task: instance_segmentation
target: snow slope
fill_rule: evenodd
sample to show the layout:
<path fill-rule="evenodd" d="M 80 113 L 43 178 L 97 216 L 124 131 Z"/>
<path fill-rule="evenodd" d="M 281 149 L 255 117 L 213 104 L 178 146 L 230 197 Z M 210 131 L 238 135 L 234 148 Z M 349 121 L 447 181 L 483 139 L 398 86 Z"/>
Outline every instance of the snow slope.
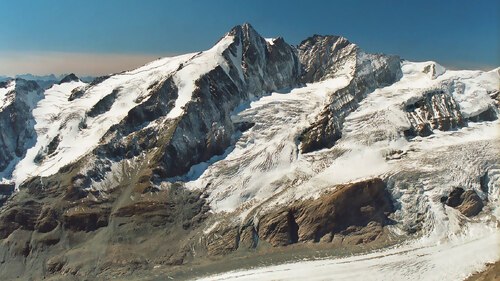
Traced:
<path fill-rule="evenodd" d="M 7 94 L 12 91 L 15 90 L 15 84 L 16 86 L 15 80 L 11 80 L 7 85 L 5 88 L 0 88 L 0 110 L 8 105 L 12 101 L 13 97 L 11 98 L 8 97 Z"/>
<path fill-rule="evenodd" d="M 315 197 L 338 184 L 378 176 L 387 180 L 390 191 L 400 206 L 393 217 L 398 223 L 390 228 L 395 233 L 402 233 L 416 227 L 417 213 L 426 216 L 421 227 L 424 235 L 392 250 L 347 258 L 300 262 L 217 275 L 202 280 L 324 280 L 333 277 L 337 280 L 459 280 L 484 267 L 485 263 L 500 260 L 500 231 L 497 224 L 499 205 L 500 125 L 500 121 L 469 122 L 467 127 L 449 131 L 434 130 L 432 136 L 407 139 L 402 132 L 410 126 L 404 107 L 419 99 L 428 90 L 440 89 L 457 101 L 463 114 L 468 117 L 484 112 L 495 103 L 487 93 L 499 89 L 499 68 L 488 72 L 476 71 L 455 71 L 447 70 L 433 62 L 403 62 L 403 77 L 393 85 L 377 89 L 359 104 L 359 108 L 346 118 L 341 138 L 332 148 L 302 155 L 297 152 L 296 139 L 298 133 L 311 121 L 307 113 L 314 113 L 325 100 L 325 93 L 334 91 L 347 84 L 349 80 L 341 78 L 308 85 L 285 94 L 276 93 L 252 103 L 249 108 L 241 112 L 234 118 L 257 123 L 248 131 L 243 133 L 233 149 L 228 152 L 227 157 L 208 167 L 202 175 L 187 185 L 193 188 L 200 188 L 208 185 L 211 205 L 216 212 L 240 211 L 240 223 L 256 209 L 264 210 L 302 198 Z M 439 200 L 456 186 L 474 190 L 483 198 L 490 198 L 489 204 L 478 218 L 469 219 L 454 209 L 443 205 Z M 481 191 L 479 177 L 486 173 L 490 176 L 488 192 Z M 437 74 L 429 74 L 425 68 L 438 68 Z"/>
<path fill-rule="evenodd" d="M 55 85 L 44 93 L 46 98 L 39 103 L 33 112 L 35 118 L 38 137 L 35 146 L 28 150 L 25 158 L 17 165 L 12 178 L 18 186 L 25 180 L 33 176 L 47 176 L 57 173 L 61 167 L 78 160 L 98 145 L 100 140 L 112 125 L 116 124 L 125 118 L 130 110 L 145 101 L 150 93 L 150 86 L 173 75 L 179 91 L 175 106 L 168 114 L 166 118 L 177 118 L 184 112 L 183 108 L 190 100 L 195 87 L 194 83 L 201 75 L 209 71 L 218 65 L 223 65 L 225 62 L 221 54 L 233 40 L 233 36 L 225 36 L 221 41 L 208 51 L 160 59 L 134 70 L 114 75 L 94 86 L 89 86 L 82 82 L 72 82 Z M 90 117 L 87 113 L 101 100 L 114 92 L 118 92 L 110 109 L 94 117 Z M 59 137 L 59 144 L 56 150 L 49 155 L 41 162 L 37 161 L 37 156 L 46 152 L 51 142 Z M 73 90 L 80 87 L 86 91 L 83 96 L 70 102 L 68 100 Z"/>

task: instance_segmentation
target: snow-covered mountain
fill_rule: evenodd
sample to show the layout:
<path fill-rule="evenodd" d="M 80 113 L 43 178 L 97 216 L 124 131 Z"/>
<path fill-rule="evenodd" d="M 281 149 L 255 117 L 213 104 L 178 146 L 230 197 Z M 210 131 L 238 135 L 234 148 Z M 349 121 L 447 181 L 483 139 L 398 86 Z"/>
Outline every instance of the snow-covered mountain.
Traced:
<path fill-rule="evenodd" d="M 156 60 L 138 69 L 103 77 L 87 84 L 72 74 L 43 92 L 35 83 L 18 79 L 0 83 L 0 197 L 0 275 L 5 279 L 68 276 L 105 279 L 118 275 L 127 278 L 169 276 L 189 278 L 236 268 L 241 257 L 263 261 L 259 265 L 295 261 L 281 266 L 212 276 L 207 278 L 293 279 L 337 277 L 364 280 L 421 280 L 458 280 L 500 259 L 498 226 L 500 183 L 499 108 L 500 68 L 489 71 L 450 71 L 434 62 L 408 62 L 396 56 L 366 53 L 343 37 L 315 35 L 292 47 L 281 38 L 262 38 L 248 23 L 234 28 L 207 51 Z M 313 250 L 329 255 L 336 253 L 361 253 L 356 257 L 296 263 L 296 259 Z M 358 269 L 357 276 L 346 272 L 345 265 Z M 376 253 L 361 254 L 368 249 L 383 249 Z"/>

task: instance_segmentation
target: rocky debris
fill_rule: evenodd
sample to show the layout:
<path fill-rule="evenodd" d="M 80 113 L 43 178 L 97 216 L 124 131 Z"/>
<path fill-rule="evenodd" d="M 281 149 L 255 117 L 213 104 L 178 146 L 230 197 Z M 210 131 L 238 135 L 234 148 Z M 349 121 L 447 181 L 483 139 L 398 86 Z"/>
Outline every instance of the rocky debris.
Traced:
<path fill-rule="evenodd" d="M 390 224 L 389 214 L 395 210 L 391 198 L 385 187 L 385 183 L 377 178 L 360 182 L 339 186 L 315 199 L 300 201 L 264 215 L 259 221 L 258 233 L 260 238 L 265 240 L 274 246 L 281 246 L 301 242 L 311 241 L 318 242 L 331 242 L 336 235 L 347 241 L 349 236 L 357 235 L 356 243 L 363 243 L 375 240 L 382 232 L 382 226 Z"/>
<path fill-rule="evenodd" d="M 449 196 L 445 196 L 441 198 L 441 201 L 445 203 L 445 204 L 458 210 L 463 214 L 468 217 L 475 216 L 481 212 L 484 205 L 482 200 L 477 193 L 473 190 L 469 190 L 465 191 L 463 188 L 457 187 L 450 192 Z"/>
<path fill-rule="evenodd" d="M 60 84 L 72 82 L 77 82 L 81 80 L 73 73 L 72 73 L 68 75 L 63 78 L 58 84 Z"/>
<path fill-rule="evenodd" d="M 165 190 L 158 190 L 153 193 L 144 191 L 147 187 L 140 174 L 127 180 L 112 190 L 98 192 L 87 190 L 75 198 L 63 190 L 72 184 L 71 178 L 78 171 L 74 168 L 44 179 L 38 178 L 31 180 L 24 185 L 16 196 L 16 200 L 9 201 L 0 214 L 0 257 L 8 254 L 11 258 L 2 261 L 3 266 L 18 265 L 20 259 L 28 258 L 33 266 L 28 274 L 19 266 L 1 272 L 2 278 L 14 278 L 22 273 L 26 276 L 43 276 L 49 274 L 73 274 L 80 278 L 91 276 L 112 269 L 120 269 L 128 272 L 124 265 L 131 265 L 135 268 L 149 268 L 149 264 L 179 265 L 190 258 L 192 241 L 197 229 L 207 217 L 209 209 L 200 192 L 193 192 L 174 184 Z M 44 189 L 39 187 L 42 182 L 55 188 Z M 71 249 L 67 250 L 67 243 L 71 243 Z M 97 265 L 92 261 L 101 260 Z M 213 251 L 218 251 L 214 246 Z"/>
<path fill-rule="evenodd" d="M 459 107 L 451 95 L 446 93 L 442 90 L 432 90 L 423 94 L 421 99 L 406 105 L 405 108 L 411 127 L 405 131 L 405 135 L 409 137 L 416 136 L 420 136 L 425 137 L 433 134 L 432 130 L 435 129 L 443 131 L 447 131 L 462 127 L 467 125 L 466 119 L 462 115 Z"/>

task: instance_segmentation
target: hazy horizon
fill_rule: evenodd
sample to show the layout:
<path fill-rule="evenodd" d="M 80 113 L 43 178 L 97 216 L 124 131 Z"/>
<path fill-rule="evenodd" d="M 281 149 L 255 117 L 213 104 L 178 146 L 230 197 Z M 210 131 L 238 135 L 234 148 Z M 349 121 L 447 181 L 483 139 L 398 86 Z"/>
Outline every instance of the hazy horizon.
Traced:
<path fill-rule="evenodd" d="M 12 77 L 19 75 L 30 74 L 40 76 L 53 74 L 57 75 L 73 73 L 79 76 L 99 76 L 134 69 L 159 58 L 173 56 L 178 54 L 112 54 L 57 52 L 40 52 L 36 53 L 11 53 L 7 55 L 0 53 L 0 75 Z"/>
<path fill-rule="evenodd" d="M 43 53 L 38 53 L 24 54 L 20 53 L 0 54 L 0 76 L 14 77 L 17 75 L 31 74 L 36 76 L 55 75 L 60 75 L 74 73 L 78 76 L 100 76 L 134 69 L 153 61 L 159 58 L 175 56 L 181 54 L 109 54 L 57 52 L 49 52 Z M 451 63 L 436 61 L 448 69 L 460 69 L 481 70 L 488 71 L 500 67 L 500 65 L 476 65 L 465 62 L 459 62 Z"/>
<path fill-rule="evenodd" d="M 210 3 L 193 1 L 125 1 L 111 0 L 102 2 L 95 0 L 73 2 L 57 0 L 38 1 L 16 0 L 6 0 L 1 3 L 10 12 L 0 18 L 0 33 L 4 39 L 0 41 L 0 75 L 11 76 L 28 73 L 39 75 L 73 73 L 83 76 L 95 76 L 119 72 L 138 67 L 159 57 L 207 50 L 233 26 L 249 21 L 263 37 L 282 37 L 289 43 L 294 45 L 314 34 L 327 34 L 344 36 L 367 52 L 394 54 L 411 61 L 422 61 L 433 60 L 451 69 L 477 69 L 488 70 L 500 66 L 499 28 L 498 23 L 500 4 L 494 0 L 474 1 L 459 0 L 449 3 L 430 1 L 406 2 L 387 0 L 375 3 L 371 1 L 346 2 L 342 1 L 265 1 L 259 0 L 235 4 L 231 1 L 225 0 Z"/>

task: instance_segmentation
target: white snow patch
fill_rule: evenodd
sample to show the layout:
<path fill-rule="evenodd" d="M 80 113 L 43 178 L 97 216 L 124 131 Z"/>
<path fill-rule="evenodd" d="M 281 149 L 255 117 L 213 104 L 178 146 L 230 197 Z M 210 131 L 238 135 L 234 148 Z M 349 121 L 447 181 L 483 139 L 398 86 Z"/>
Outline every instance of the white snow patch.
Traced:
<path fill-rule="evenodd" d="M 266 42 L 271 45 L 274 45 L 274 42 L 275 38 L 265 38 Z"/>
<path fill-rule="evenodd" d="M 7 85 L 5 88 L 0 88 L 0 110 L 1 110 L 10 104 L 13 100 L 14 96 L 8 97 L 7 94 L 12 91 L 15 90 L 15 86 L 16 84 L 15 80 L 11 80 Z"/>
<path fill-rule="evenodd" d="M 213 48 L 195 55 L 183 65 L 181 69 L 177 71 L 174 77 L 174 80 L 178 88 L 178 97 L 175 103 L 175 107 L 168 113 L 167 118 L 175 118 L 179 116 L 184 112 L 183 108 L 192 98 L 192 94 L 196 88 L 195 82 L 204 74 L 215 68 L 216 66 L 221 65 L 227 72 L 227 63 L 222 54 L 223 51 L 227 49 L 230 44 L 234 42 L 234 36 L 224 36 Z"/>

